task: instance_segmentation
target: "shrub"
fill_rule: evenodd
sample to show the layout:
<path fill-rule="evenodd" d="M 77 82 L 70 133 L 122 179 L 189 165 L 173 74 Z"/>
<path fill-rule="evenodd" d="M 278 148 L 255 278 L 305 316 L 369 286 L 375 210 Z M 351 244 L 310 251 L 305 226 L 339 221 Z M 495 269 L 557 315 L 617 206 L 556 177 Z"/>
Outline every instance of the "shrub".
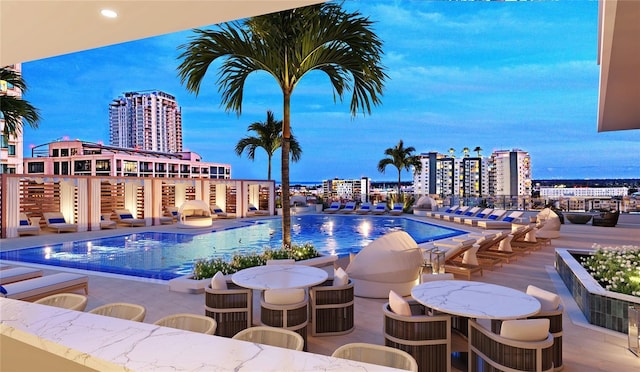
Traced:
<path fill-rule="evenodd" d="M 610 247 L 602 247 L 596 244 L 594 245 L 596 250 L 592 255 L 581 258 L 582 264 L 592 277 L 598 281 L 604 288 L 611 291 L 640 297 L 640 247 L 634 246 Z"/>

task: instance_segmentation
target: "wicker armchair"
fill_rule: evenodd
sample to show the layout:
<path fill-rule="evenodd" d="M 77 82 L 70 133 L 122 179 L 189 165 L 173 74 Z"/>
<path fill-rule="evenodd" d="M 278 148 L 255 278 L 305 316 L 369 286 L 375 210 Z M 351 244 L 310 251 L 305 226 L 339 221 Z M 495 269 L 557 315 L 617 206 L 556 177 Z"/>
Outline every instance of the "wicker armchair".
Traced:
<path fill-rule="evenodd" d="M 268 345 L 295 350 L 302 351 L 304 347 L 304 340 L 300 334 L 286 329 L 264 326 L 259 326 L 257 327 L 252 327 L 241 331 L 232 337 L 233 339 Z"/>
<path fill-rule="evenodd" d="M 383 307 L 385 345 L 391 347 L 402 350 L 410 354 L 417 362 L 419 371 L 451 371 L 451 316 L 443 314 L 430 316 L 426 314 L 427 309 L 422 305 L 414 301 L 409 301 L 412 316 L 398 315 L 391 310 L 389 303 L 385 303 Z"/>
<path fill-rule="evenodd" d="M 418 371 L 418 367 L 415 359 L 409 354 L 401 350 L 390 347 L 364 343 L 349 343 L 338 348 L 333 352 L 332 357 L 380 365 L 410 371 Z"/>
<path fill-rule="evenodd" d="M 549 331 L 553 337 L 553 346 L 552 350 L 553 356 L 554 370 L 559 372 L 563 367 L 563 359 L 562 355 L 563 349 L 562 343 L 563 333 L 563 325 L 562 321 L 563 313 L 563 309 L 562 305 L 559 305 L 558 309 L 553 311 L 541 311 L 537 314 L 528 318 L 529 319 L 533 319 L 544 318 L 549 319 L 550 323 Z"/>
<path fill-rule="evenodd" d="M 616 211 L 617 212 L 601 212 L 599 216 L 593 216 L 592 223 L 593 226 L 615 227 L 618 221 L 620 212 Z"/>
<path fill-rule="evenodd" d="M 153 323 L 154 324 L 160 326 L 174 328 L 193 332 L 197 332 L 212 335 L 214 334 L 217 326 L 216 321 L 208 317 L 200 315 L 184 313 L 176 314 L 165 317 Z"/>
<path fill-rule="evenodd" d="M 48 296 L 33 302 L 39 304 L 63 308 L 71 310 L 80 311 L 84 311 L 86 307 L 88 300 L 86 296 L 78 294 L 72 293 L 61 293 Z"/>
<path fill-rule="evenodd" d="M 485 328 L 474 320 L 469 319 L 469 372 L 494 370 L 507 371 L 523 371 L 550 372 L 554 370 L 553 363 L 553 336 L 547 332 L 547 338 L 539 341 L 523 341 L 501 336 Z M 507 322 L 502 322 L 503 328 Z"/>
<path fill-rule="evenodd" d="M 105 305 L 99 306 L 87 312 L 90 313 L 99 315 L 112 317 L 134 321 L 138 322 L 142 322 L 144 319 L 146 314 L 146 310 L 143 306 L 135 304 L 125 303 L 111 303 Z"/>
<path fill-rule="evenodd" d="M 267 326 L 283 328 L 293 331 L 301 335 L 304 340 L 304 350 L 307 351 L 307 327 L 309 320 L 309 311 L 308 307 L 309 301 L 306 292 L 302 301 L 288 304 L 272 303 L 266 301 L 264 291 L 261 300 L 261 321 L 263 325 Z"/>
<path fill-rule="evenodd" d="M 236 333 L 252 326 L 252 314 L 253 290 L 241 287 L 227 281 L 228 289 L 212 289 L 210 285 L 205 288 L 205 315 L 215 320 L 218 324 L 215 335 L 226 337 L 233 337 Z"/>
<path fill-rule="evenodd" d="M 309 292 L 311 307 L 311 317 L 312 321 L 311 332 L 312 336 L 330 336 L 346 334 L 352 332 L 354 328 L 354 289 L 351 280 L 347 285 L 341 286 L 333 286 L 333 280 L 329 280 L 322 284 L 311 288 Z"/>

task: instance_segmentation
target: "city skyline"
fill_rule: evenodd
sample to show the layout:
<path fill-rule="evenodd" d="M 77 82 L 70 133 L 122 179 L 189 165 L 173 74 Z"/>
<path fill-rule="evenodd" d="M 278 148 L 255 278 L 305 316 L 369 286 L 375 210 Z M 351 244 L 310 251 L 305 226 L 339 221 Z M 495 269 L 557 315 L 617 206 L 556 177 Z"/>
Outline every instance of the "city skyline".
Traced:
<path fill-rule="evenodd" d="M 518 148 L 531 153 L 533 179 L 604 178 L 637 178 L 640 173 L 640 130 L 596 133 L 598 87 L 597 42 L 597 1 L 512 3 L 408 1 L 384 2 L 345 1 L 344 6 L 349 11 L 358 10 L 375 21 L 374 28 L 384 43 L 384 64 L 389 75 L 381 106 L 373 108 L 371 116 L 349 118 L 348 101 L 335 104 L 328 80 L 322 73 L 314 73 L 302 79 L 292 98 L 292 129 L 303 149 L 302 161 L 291 164 L 291 183 L 337 178 L 350 179 L 365 176 L 375 180 L 394 180 L 397 176 L 396 168 L 388 167 L 384 175 L 376 170 L 386 148 L 395 146 L 400 139 L 420 153 L 435 151 L 446 154 L 452 146 L 460 157 L 463 149 L 480 146 L 487 157 L 493 150 Z M 25 156 L 30 156 L 29 145 L 39 145 L 64 137 L 109 144 L 108 104 L 127 91 L 161 90 L 174 96 L 182 109 L 184 150 L 198 152 L 205 161 L 231 164 L 233 178 L 264 179 L 267 173 L 266 154 L 259 149 L 254 162 L 235 155 L 234 148 L 252 122 L 266 120 L 266 110 L 273 110 L 278 120 L 282 118 L 282 96 L 273 79 L 261 72 L 247 80 L 242 116 L 224 113 L 216 86 L 217 70 L 210 69 L 200 96 L 192 96 L 181 86 L 176 73 L 178 46 L 188 41 L 191 30 L 23 64 L 23 73 L 30 89 L 24 97 L 41 110 L 43 121 L 38 130 L 24 129 Z M 273 159 L 273 179 L 280 180 L 279 151 Z M 412 177 L 404 171 L 401 179 L 408 182 Z"/>

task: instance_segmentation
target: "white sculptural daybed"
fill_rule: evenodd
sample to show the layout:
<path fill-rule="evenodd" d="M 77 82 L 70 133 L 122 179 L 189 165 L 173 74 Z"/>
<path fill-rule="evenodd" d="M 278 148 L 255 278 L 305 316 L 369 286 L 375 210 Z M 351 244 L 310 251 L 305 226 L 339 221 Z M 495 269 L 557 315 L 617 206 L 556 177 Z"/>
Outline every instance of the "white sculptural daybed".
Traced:
<path fill-rule="evenodd" d="M 352 260 L 345 271 L 354 284 L 355 295 L 360 297 L 379 298 L 388 298 L 390 289 L 404 297 L 410 294 L 411 288 L 418 283 L 420 265 L 422 264 L 422 253 L 414 239 L 404 231 L 394 231 L 375 240 L 361 250 Z"/>
<path fill-rule="evenodd" d="M 178 219 L 177 226 L 180 228 L 204 228 L 212 226 L 212 217 L 210 211 L 209 205 L 205 202 L 201 200 L 189 200 L 181 205 L 178 211 Z"/>

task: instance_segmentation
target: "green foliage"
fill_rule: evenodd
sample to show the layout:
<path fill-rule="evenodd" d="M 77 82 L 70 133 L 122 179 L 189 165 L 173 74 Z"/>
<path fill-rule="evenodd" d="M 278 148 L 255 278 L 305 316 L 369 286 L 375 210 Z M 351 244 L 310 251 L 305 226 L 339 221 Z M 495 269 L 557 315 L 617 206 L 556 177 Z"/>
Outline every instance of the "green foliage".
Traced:
<path fill-rule="evenodd" d="M 290 248 L 270 249 L 266 249 L 263 253 L 239 254 L 234 255 L 229 263 L 220 258 L 206 259 L 200 259 L 195 262 L 193 273 L 193 279 L 198 280 L 212 277 L 219 271 L 226 275 L 251 267 L 265 265 L 267 260 L 274 259 L 295 259 L 296 261 L 319 257 L 320 255 L 311 243 L 305 243 L 301 245 L 293 244 Z"/>
<path fill-rule="evenodd" d="M 604 288 L 611 291 L 640 297 L 640 247 L 634 246 L 610 247 L 600 247 L 598 244 L 593 247 L 598 249 L 591 255 L 581 258 L 582 264 L 592 277 L 598 281 Z"/>

